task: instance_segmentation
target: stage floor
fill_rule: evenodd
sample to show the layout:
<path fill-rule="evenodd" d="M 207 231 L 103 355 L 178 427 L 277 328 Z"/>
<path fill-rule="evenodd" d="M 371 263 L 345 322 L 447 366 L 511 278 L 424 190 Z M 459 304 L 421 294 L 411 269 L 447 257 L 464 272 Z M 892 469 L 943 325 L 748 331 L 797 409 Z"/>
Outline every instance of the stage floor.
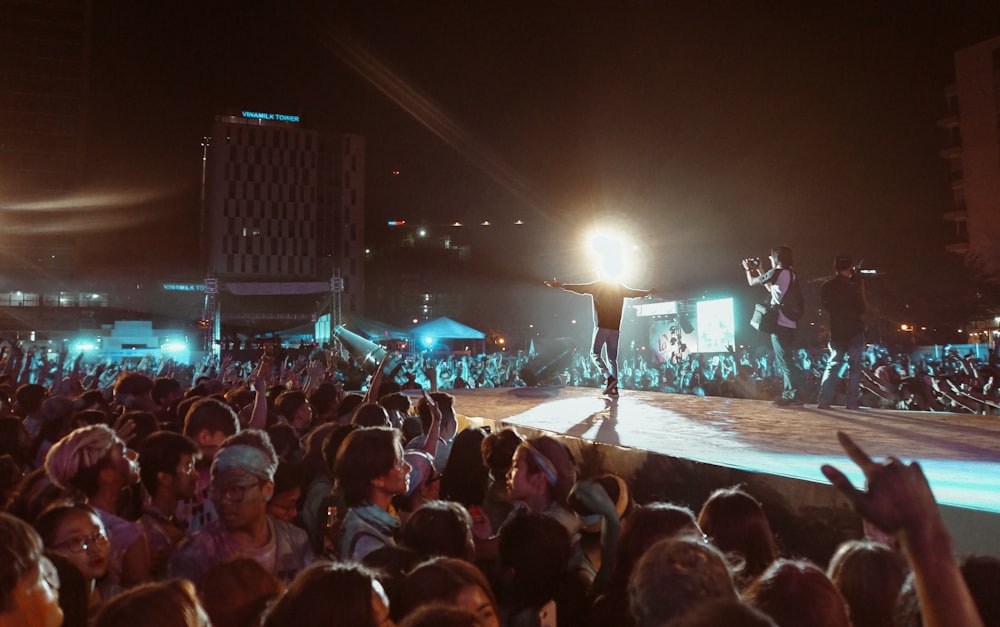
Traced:
<path fill-rule="evenodd" d="M 959 414 L 866 409 L 851 412 L 841 408 L 820 411 L 813 405 L 793 409 L 772 407 L 771 402 L 624 390 L 616 404 L 607 403 L 595 389 L 566 387 L 545 389 L 507 388 L 452 391 L 457 413 L 489 422 L 533 429 L 710 464 L 827 484 L 819 469 L 823 463 L 833 464 L 848 474 L 857 485 L 863 485 L 863 475 L 840 449 L 835 433 L 845 431 L 874 458 L 892 456 L 920 462 L 939 502 L 956 507 L 1000 513 L 1000 418 Z"/>

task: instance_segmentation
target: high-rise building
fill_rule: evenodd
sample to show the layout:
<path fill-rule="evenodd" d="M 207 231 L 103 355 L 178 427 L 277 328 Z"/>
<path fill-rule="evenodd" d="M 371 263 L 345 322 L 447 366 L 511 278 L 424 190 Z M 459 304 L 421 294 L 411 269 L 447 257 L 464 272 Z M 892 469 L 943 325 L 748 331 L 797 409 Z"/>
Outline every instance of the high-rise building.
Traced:
<path fill-rule="evenodd" d="M 950 162 L 955 207 L 943 216 L 954 225 L 954 235 L 947 247 L 949 251 L 963 255 L 989 274 L 1000 278 L 1000 36 L 955 52 L 955 83 L 947 88 L 946 95 L 949 115 L 937 123 L 947 135 L 946 146 L 940 154 Z"/>
<path fill-rule="evenodd" d="M 330 133 L 304 127 L 298 116 L 245 111 L 217 116 L 205 145 L 202 255 L 206 272 L 224 282 L 292 283 L 325 281 L 332 285 L 334 276 L 342 279 L 343 291 L 339 292 L 344 313 L 362 313 L 364 297 L 365 138 L 359 135 Z"/>

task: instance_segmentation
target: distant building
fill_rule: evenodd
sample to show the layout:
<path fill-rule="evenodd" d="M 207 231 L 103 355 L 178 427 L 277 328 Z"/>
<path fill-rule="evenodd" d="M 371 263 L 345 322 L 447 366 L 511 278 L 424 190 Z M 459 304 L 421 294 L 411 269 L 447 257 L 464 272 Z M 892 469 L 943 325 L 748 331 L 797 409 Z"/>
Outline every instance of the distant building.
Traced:
<path fill-rule="evenodd" d="M 955 83 L 947 88 L 946 95 L 949 115 L 937 123 L 946 133 L 946 146 L 941 153 L 951 166 L 954 207 L 943 217 L 954 225 L 954 235 L 946 249 L 961 255 L 994 277 L 1000 278 L 1000 36 L 955 52 Z"/>
<path fill-rule="evenodd" d="M 223 282 L 263 282 L 280 283 L 329 281 L 335 275 L 343 278 L 343 311 L 360 313 L 364 307 L 364 283 L 365 138 L 359 135 L 327 133 L 302 126 L 297 116 L 246 111 L 216 116 L 205 154 L 205 191 L 203 223 L 203 257 L 206 272 Z"/>

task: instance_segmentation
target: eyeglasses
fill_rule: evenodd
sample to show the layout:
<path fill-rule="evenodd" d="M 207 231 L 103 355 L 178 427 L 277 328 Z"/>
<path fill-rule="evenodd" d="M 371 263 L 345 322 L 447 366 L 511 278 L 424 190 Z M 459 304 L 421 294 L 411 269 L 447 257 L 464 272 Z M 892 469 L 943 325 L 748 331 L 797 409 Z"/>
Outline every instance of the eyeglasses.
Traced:
<path fill-rule="evenodd" d="M 256 487 L 262 486 L 265 482 L 261 480 L 250 484 L 235 484 L 224 487 L 210 486 L 211 493 L 214 498 L 221 500 L 228 500 L 229 502 L 236 503 L 242 502 L 245 497 L 247 490 Z"/>
<path fill-rule="evenodd" d="M 91 548 L 108 546 L 109 540 L 107 533 L 104 530 L 100 530 L 82 539 L 69 539 L 54 546 L 55 549 L 64 550 L 76 554 L 80 554 L 88 552 Z"/>

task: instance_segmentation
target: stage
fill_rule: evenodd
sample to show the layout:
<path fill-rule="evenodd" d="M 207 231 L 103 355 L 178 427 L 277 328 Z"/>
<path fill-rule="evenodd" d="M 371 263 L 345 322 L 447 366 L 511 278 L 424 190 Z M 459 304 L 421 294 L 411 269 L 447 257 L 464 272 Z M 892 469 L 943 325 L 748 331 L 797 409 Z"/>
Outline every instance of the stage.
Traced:
<path fill-rule="evenodd" d="M 627 479 L 638 502 L 664 500 L 688 505 L 696 511 L 713 489 L 740 483 L 761 500 L 787 552 L 824 562 L 840 540 L 860 535 L 860 522 L 845 500 L 821 475 L 819 467 L 828 462 L 843 470 L 860 487 L 864 477 L 838 446 L 836 431 L 845 431 L 875 459 L 890 455 L 920 462 L 942 507 L 958 551 L 1000 555 L 1000 418 L 959 414 L 865 409 L 860 411 L 818 410 L 814 404 L 799 408 L 774 408 L 770 402 L 624 390 L 615 404 L 601 398 L 597 389 L 567 388 L 512 388 L 448 391 L 456 397 L 456 412 L 488 426 L 511 425 L 524 435 L 552 434 L 570 446 L 585 477 L 611 471 Z"/>

